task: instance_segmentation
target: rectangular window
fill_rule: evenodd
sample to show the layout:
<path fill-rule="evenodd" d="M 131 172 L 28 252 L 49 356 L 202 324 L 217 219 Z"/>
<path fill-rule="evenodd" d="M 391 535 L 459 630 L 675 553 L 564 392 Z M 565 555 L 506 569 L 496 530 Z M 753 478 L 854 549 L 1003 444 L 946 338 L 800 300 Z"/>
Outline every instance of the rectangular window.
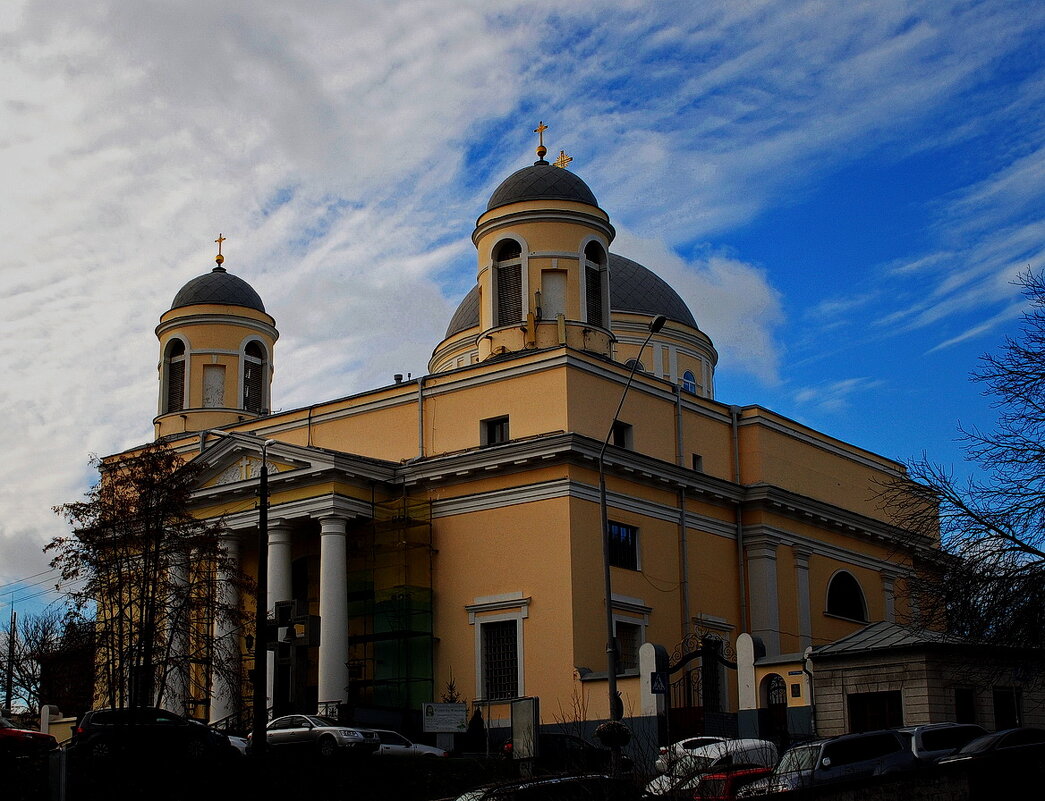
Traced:
<path fill-rule="evenodd" d="M 976 723 L 976 694 L 975 689 L 968 687 L 956 687 L 954 690 L 954 700 L 955 722 L 960 723 Z"/>
<path fill-rule="evenodd" d="M 501 416 L 503 417 L 492 418 L 481 421 L 481 444 L 485 446 L 498 444 L 507 442 L 509 439 L 509 416 Z"/>
<path fill-rule="evenodd" d="M 698 472 L 703 472 L 703 460 L 701 455 L 693 452 L 692 457 L 692 467 L 693 471 Z"/>
<path fill-rule="evenodd" d="M 614 625 L 618 651 L 618 674 L 639 671 L 639 649 L 642 637 L 642 626 L 637 623 L 629 623 L 617 620 Z"/>
<path fill-rule="evenodd" d="M 1022 694 L 1020 688 L 1002 687 L 995 687 L 993 691 L 995 730 L 999 730 L 1017 727 L 1022 725 Z"/>
<path fill-rule="evenodd" d="M 482 686 L 485 700 L 499 700 L 517 697 L 519 692 L 518 681 L 518 656 L 517 621 L 512 620 L 481 623 Z"/>
<path fill-rule="evenodd" d="M 632 526 L 611 522 L 608 524 L 609 530 L 609 548 L 610 564 L 613 566 L 637 571 L 639 562 L 638 557 L 638 529 Z"/>
<path fill-rule="evenodd" d="M 632 429 L 632 425 L 619 421 L 614 421 L 612 428 L 611 442 L 615 447 L 631 449 L 633 444 Z"/>
<path fill-rule="evenodd" d="M 497 283 L 497 322 L 498 326 L 517 324 L 522 321 L 522 298 L 521 267 L 518 263 L 513 265 L 499 266 L 496 271 Z"/>
<path fill-rule="evenodd" d="M 602 273 L 598 268 L 587 267 L 585 275 L 586 281 L 585 286 L 587 321 L 590 325 L 604 326 L 602 296 Z"/>
<path fill-rule="evenodd" d="M 877 729 L 896 728 L 904 726 L 902 692 L 897 690 L 848 694 L 847 699 L 849 718 L 849 732 L 863 732 Z"/>

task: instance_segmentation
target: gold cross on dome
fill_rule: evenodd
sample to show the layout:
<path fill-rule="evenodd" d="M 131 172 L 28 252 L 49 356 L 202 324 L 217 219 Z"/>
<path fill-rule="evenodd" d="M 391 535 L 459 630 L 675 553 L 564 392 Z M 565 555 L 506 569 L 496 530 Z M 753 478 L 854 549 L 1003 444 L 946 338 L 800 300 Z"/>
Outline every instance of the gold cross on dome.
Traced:
<path fill-rule="evenodd" d="M 544 147 L 543 138 L 543 132 L 549 128 L 540 120 L 538 127 L 533 130 L 539 134 L 539 146 Z"/>
<path fill-rule="evenodd" d="M 219 237 L 215 241 L 218 245 L 218 255 L 221 256 L 221 251 L 222 243 L 228 238 L 223 237 L 223 235 L 219 233 Z"/>
<path fill-rule="evenodd" d="M 573 158 L 567 155 L 564 150 L 560 150 L 560 153 L 558 157 L 554 162 L 554 166 L 565 169 L 568 164 L 572 162 Z"/>

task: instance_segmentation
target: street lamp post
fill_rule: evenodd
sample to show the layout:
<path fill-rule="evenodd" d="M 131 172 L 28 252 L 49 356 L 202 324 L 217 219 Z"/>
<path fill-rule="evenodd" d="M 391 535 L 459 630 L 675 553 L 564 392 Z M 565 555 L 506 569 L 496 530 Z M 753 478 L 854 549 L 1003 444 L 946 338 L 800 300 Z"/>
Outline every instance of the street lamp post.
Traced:
<path fill-rule="evenodd" d="M 267 644 L 266 640 L 268 580 L 268 512 L 269 498 L 267 452 L 269 446 L 275 444 L 275 440 L 263 440 L 261 444 L 262 462 L 259 477 L 259 508 L 258 525 L 255 618 L 254 655 L 254 669 L 252 675 L 252 726 L 250 750 L 252 755 L 260 758 L 265 754 L 267 746 L 266 733 L 267 707 Z M 210 433 L 216 436 L 234 438 L 233 434 L 213 429 Z"/>
<path fill-rule="evenodd" d="M 600 512 L 603 541 L 603 563 L 607 643 L 606 647 L 609 712 L 611 721 L 620 721 L 624 715 L 617 688 L 618 654 L 613 616 L 610 552 L 610 540 L 605 473 L 605 453 L 615 428 L 625 400 L 638 368 L 643 351 L 653 335 L 660 331 L 667 321 L 665 315 L 658 315 L 649 323 L 649 332 L 634 359 L 628 379 L 598 455 Z M 611 769 L 614 775 L 619 774 L 621 743 L 611 743 Z"/>

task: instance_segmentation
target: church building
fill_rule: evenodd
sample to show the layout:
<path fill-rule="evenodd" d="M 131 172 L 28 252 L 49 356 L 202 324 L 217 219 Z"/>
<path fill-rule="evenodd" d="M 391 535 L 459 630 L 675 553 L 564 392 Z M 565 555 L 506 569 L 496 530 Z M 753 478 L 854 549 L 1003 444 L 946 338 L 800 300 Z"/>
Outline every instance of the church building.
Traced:
<path fill-rule="evenodd" d="M 314 629 L 271 652 L 268 694 L 273 713 L 326 711 L 365 720 L 366 714 L 415 715 L 425 702 L 439 702 L 450 686 L 492 726 L 507 725 L 514 699 L 539 697 L 541 722 L 550 725 L 581 713 L 591 724 L 609 718 L 607 636 L 612 626 L 617 650 L 617 684 L 626 721 L 670 712 L 673 733 L 761 731 L 773 726 L 805 727 L 812 701 L 803 658 L 807 650 L 853 635 L 871 622 L 894 622 L 911 610 L 904 583 L 913 554 L 873 499 L 881 482 L 903 474 L 902 465 L 755 405 L 733 405 L 715 398 L 716 348 L 680 295 L 651 269 L 613 250 L 615 227 L 587 184 L 561 161 L 549 164 L 543 142 L 536 162 L 504 178 L 475 224 L 476 280 L 433 348 L 427 374 L 276 414 L 277 325 L 259 294 L 222 264 L 182 286 L 157 326 L 160 360 L 155 436 L 204 467 L 193 513 L 223 520 L 225 544 L 248 575 L 257 569 L 259 467 L 268 463 L 267 604 Z M 250 705 L 248 634 L 214 622 L 214 633 L 243 660 L 241 683 L 203 677 L 183 690 L 185 708 L 195 717 L 218 722 Z M 604 475 L 607 545 L 604 550 L 600 474 Z"/>

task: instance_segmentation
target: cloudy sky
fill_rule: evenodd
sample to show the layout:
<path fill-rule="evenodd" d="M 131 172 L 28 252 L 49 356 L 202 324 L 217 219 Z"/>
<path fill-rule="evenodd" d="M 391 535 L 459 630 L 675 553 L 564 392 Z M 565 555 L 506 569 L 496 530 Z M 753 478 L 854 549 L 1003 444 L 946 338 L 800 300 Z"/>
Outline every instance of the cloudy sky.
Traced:
<path fill-rule="evenodd" d="M 65 529 L 50 507 L 79 497 L 90 482 L 89 454 L 109 454 L 151 438 L 157 391 L 155 324 L 182 284 L 211 268 L 218 232 L 225 234 L 226 267 L 256 287 L 280 328 L 273 405 L 288 408 L 389 383 L 393 372 L 421 374 L 458 301 L 476 279 L 469 234 L 490 193 L 505 176 L 532 161 L 538 120 L 553 154 L 564 148 L 618 228 L 615 251 L 647 265 L 678 288 L 720 351 L 716 396 L 727 403 L 756 403 L 890 457 L 957 462 L 955 423 L 990 424 L 990 407 L 967 378 L 978 357 L 1014 331 L 1022 301 L 1012 282 L 1021 269 L 1042 267 L 1045 236 L 1045 4 L 1038 2 L 716 0 L 652 3 L 435 0 L 408 2 L 6 0 L 0 7 L 0 270 L 0 421 L 0 603 L 23 607 L 51 599 L 42 545 Z"/>

